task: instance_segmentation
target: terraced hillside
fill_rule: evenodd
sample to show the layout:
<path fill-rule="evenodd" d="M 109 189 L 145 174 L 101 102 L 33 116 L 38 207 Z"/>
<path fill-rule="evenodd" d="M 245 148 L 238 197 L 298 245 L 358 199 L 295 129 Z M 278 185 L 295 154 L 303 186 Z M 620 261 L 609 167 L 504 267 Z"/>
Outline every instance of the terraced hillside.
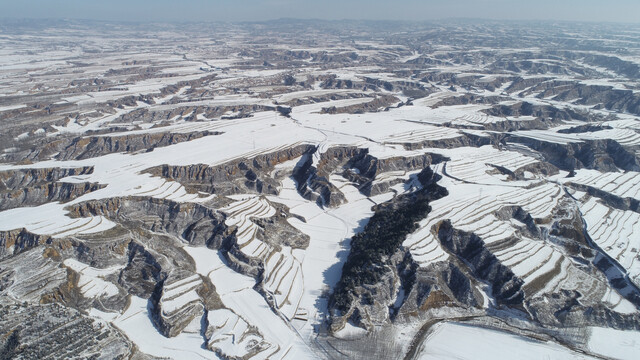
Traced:
<path fill-rule="evenodd" d="M 609 24 L 453 22 L 421 23 L 334 22 L 285 20 L 265 23 L 144 25 L 73 22 L 0 24 L 0 358 L 193 359 L 380 359 L 475 358 L 469 347 L 494 358 L 511 358 L 520 351 L 535 358 L 636 359 L 640 344 L 640 27 Z"/>

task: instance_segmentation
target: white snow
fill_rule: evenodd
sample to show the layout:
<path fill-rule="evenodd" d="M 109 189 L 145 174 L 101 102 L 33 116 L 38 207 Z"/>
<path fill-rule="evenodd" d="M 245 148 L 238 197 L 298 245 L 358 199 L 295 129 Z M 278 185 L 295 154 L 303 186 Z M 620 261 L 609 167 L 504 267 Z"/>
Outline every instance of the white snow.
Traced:
<path fill-rule="evenodd" d="M 601 355 L 621 360 L 633 360 L 637 359 L 640 352 L 640 331 L 627 331 L 596 327 L 590 327 L 591 335 L 588 345 L 591 351 Z"/>
<path fill-rule="evenodd" d="M 416 359 L 425 360 L 431 359 L 472 360 L 518 359 L 525 360 L 555 359 L 559 360 L 570 359 L 582 360 L 595 358 L 578 353 L 554 343 L 537 341 L 510 333 L 452 322 L 446 322 L 434 325 L 429 335 L 420 346 Z"/>
<path fill-rule="evenodd" d="M 253 289 L 256 281 L 252 278 L 238 273 L 228 267 L 217 251 L 204 248 L 185 246 L 185 250 L 195 260 L 197 272 L 210 278 L 225 306 L 246 321 L 249 325 L 256 326 L 262 333 L 266 342 L 279 346 L 277 353 L 273 356 L 285 359 L 295 359 L 312 358 L 311 352 L 297 333 L 286 323 L 284 319 L 276 315 L 270 308 L 263 297 Z"/>
<path fill-rule="evenodd" d="M 160 334 L 151 322 L 148 310 L 148 301 L 136 296 L 130 296 L 130 304 L 124 313 L 117 316 L 112 320 L 112 324 L 124 332 L 137 346 L 141 351 L 150 355 L 165 358 L 169 357 L 176 360 L 187 359 L 214 359 L 218 358 L 214 352 L 202 348 L 204 341 L 200 333 L 196 333 L 184 332 L 172 338 L 167 338 Z M 107 315 L 107 319 L 111 318 L 111 315 Z"/>
<path fill-rule="evenodd" d="M 112 274 L 122 269 L 125 266 L 116 266 L 104 269 L 98 269 L 82 263 L 74 259 L 65 259 L 64 265 L 78 273 L 80 276 L 78 282 L 78 286 L 84 297 L 88 298 L 107 297 L 116 295 L 119 293 L 117 285 L 103 279 L 106 276 Z"/>
<path fill-rule="evenodd" d="M 24 207 L 11 209 L 0 212 L 0 230 L 11 230 L 24 228 L 33 233 L 41 235 L 50 235 L 55 238 L 60 238 L 76 234 L 87 234 L 103 232 L 112 228 L 117 224 L 102 216 L 79 218 L 71 218 L 67 216 L 67 212 L 64 208 L 64 204 L 55 202 L 33 207 Z"/>

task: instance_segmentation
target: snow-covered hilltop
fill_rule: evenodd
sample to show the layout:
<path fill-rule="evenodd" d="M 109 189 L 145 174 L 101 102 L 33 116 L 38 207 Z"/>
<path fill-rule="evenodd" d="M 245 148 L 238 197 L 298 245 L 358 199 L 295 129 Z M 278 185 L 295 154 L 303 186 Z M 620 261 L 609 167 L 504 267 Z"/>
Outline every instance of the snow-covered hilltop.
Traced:
<path fill-rule="evenodd" d="M 423 24 L 281 20 L 267 23 L 154 25 L 29 22 L 0 23 L 0 358 L 201 359 L 450 359 L 507 358 L 636 359 L 640 347 L 640 27 L 595 24 L 459 22 Z"/>

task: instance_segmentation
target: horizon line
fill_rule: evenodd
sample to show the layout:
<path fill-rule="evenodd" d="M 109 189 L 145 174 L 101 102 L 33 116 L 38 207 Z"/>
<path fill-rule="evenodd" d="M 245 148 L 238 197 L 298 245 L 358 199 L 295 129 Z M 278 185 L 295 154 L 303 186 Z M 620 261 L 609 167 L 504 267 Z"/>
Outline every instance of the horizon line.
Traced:
<path fill-rule="evenodd" d="M 471 17 L 448 17 L 418 20 L 390 19 L 368 19 L 346 18 L 335 19 L 323 18 L 308 18 L 284 17 L 256 20 L 170 20 L 168 19 L 158 20 L 105 19 L 74 17 L 0 17 L 0 22 L 11 21 L 67 21 L 65 22 L 78 21 L 82 22 L 89 21 L 104 23 L 149 24 L 207 24 L 224 23 L 239 24 L 256 23 L 254 24 L 282 21 L 323 22 L 343 22 L 347 21 L 360 22 L 382 22 L 404 24 L 424 24 L 442 22 L 467 21 L 482 22 L 503 22 L 512 23 L 516 22 L 533 23 L 584 23 L 593 24 L 640 25 L 640 20 L 636 22 L 604 20 L 584 20 L 552 19 L 535 19 L 537 18 L 523 19 L 493 18 Z"/>

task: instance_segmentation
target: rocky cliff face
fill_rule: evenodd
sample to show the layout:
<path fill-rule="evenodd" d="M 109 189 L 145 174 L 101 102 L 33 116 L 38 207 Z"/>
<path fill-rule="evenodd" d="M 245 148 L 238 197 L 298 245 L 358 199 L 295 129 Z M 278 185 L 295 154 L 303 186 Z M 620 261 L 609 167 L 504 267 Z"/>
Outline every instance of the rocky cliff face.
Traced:
<path fill-rule="evenodd" d="M 509 135 L 506 139 L 508 141 L 524 144 L 537 151 L 545 157 L 546 161 L 559 168 L 568 171 L 583 168 L 594 169 L 608 172 L 620 169 L 630 171 L 636 171 L 640 170 L 638 159 L 633 152 L 618 143 L 617 141 L 609 139 L 603 140 L 588 140 L 563 144 L 535 139 Z"/>
<path fill-rule="evenodd" d="M 27 206 L 36 206 L 51 202 L 67 202 L 90 192 L 95 191 L 104 187 L 104 185 L 93 183 L 49 183 L 49 184 L 24 188 L 9 192 L 0 193 L 0 210 L 3 210 Z"/>
<path fill-rule="evenodd" d="M 168 200 L 149 198 L 137 198 L 113 198 L 103 201 L 98 200 L 85 202 L 69 207 L 71 216 L 84 217 L 91 215 L 102 215 L 119 222 L 129 225 L 134 228 L 142 228 L 154 232 L 162 232 L 170 234 L 191 244 L 200 246 L 204 245 L 214 248 L 220 248 L 230 235 L 224 222 L 225 216 L 219 212 L 198 204 L 188 203 L 179 203 Z"/>
<path fill-rule="evenodd" d="M 67 202 L 87 193 L 103 188 L 105 186 L 94 183 L 69 183 L 59 182 L 60 179 L 71 176 L 79 176 L 93 173 L 93 167 L 84 167 L 82 168 L 49 168 L 21 170 L 10 170 L 0 172 L 0 210 L 3 210 L 26 206 L 36 206 L 55 201 L 62 202 Z"/>
<path fill-rule="evenodd" d="M 84 175 L 93 173 L 93 167 L 87 166 L 88 167 L 72 168 L 40 168 L 13 170 L 0 171 L 0 190 L 6 191 L 9 190 L 19 190 L 24 188 L 56 182 L 65 177 L 77 175 Z"/>
<path fill-rule="evenodd" d="M 105 155 L 112 153 L 125 152 L 129 153 L 139 151 L 153 151 L 154 148 L 167 146 L 200 138 L 205 136 L 218 135 L 218 132 L 201 131 L 203 132 L 183 133 L 161 133 L 136 135 L 106 136 L 78 137 L 74 139 L 71 143 L 67 145 L 55 156 L 57 160 L 84 159 Z"/>
<path fill-rule="evenodd" d="M 272 153 L 259 155 L 249 160 L 241 159 L 216 166 L 208 166 L 203 164 L 186 166 L 165 166 L 148 169 L 149 173 L 179 182 L 190 190 L 222 195 L 228 195 L 240 193 L 255 193 L 276 194 L 277 182 L 270 177 L 270 172 L 274 170 L 274 166 L 296 158 L 313 150 L 312 146 L 303 145 Z"/>
<path fill-rule="evenodd" d="M 523 282 L 513 274 L 511 270 L 503 265 L 485 246 L 483 241 L 476 235 L 459 231 L 453 228 L 450 223 L 446 221 L 438 225 L 437 229 L 438 237 L 442 244 L 452 253 L 461 259 L 470 264 L 475 276 L 481 280 L 486 281 L 492 285 L 492 293 L 499 305 L 516 306 L 520 305 L 524 299 L 524 293 L 522 289 Z"/>
<path fill-rule="evenodd" d="M 29 249 L 47 243 L 51 243 L 52 239 L 48 236 L 37 235 L 27 231 L 26 229 L 19 229 L 21 230 L 0 231 L 0 260 L 1 260 Z"/>

